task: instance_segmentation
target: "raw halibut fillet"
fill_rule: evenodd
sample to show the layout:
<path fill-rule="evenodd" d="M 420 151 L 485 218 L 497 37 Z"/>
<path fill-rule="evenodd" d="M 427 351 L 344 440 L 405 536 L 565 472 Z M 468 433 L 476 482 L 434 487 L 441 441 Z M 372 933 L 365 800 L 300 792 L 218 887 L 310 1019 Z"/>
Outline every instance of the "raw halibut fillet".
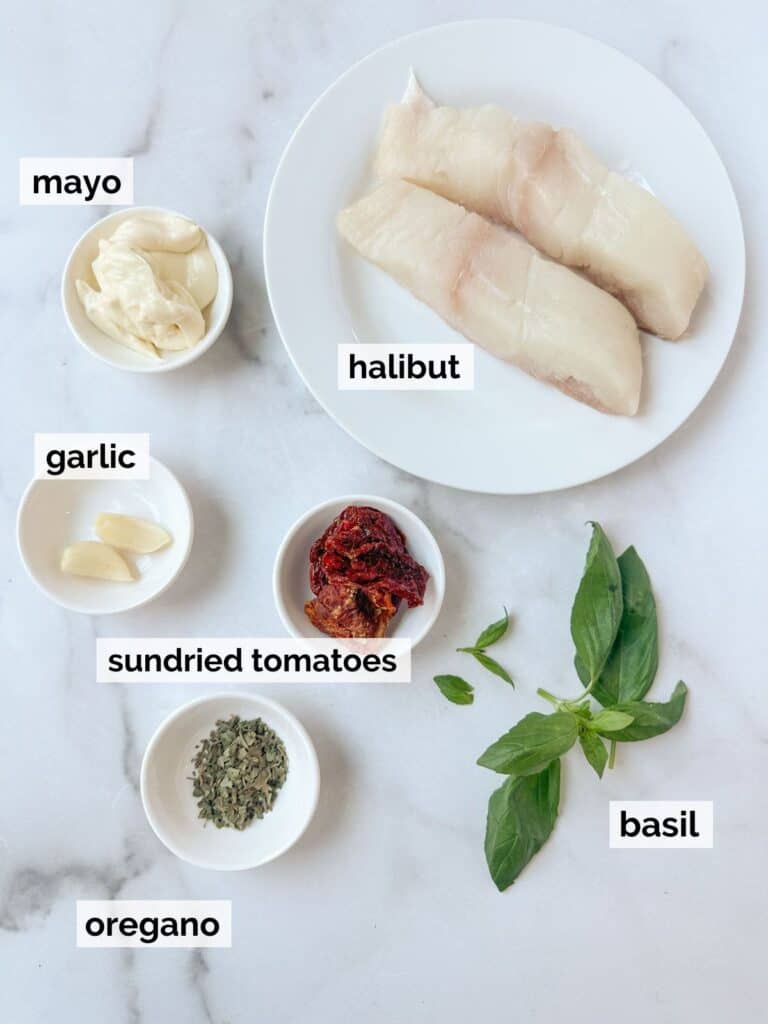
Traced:
<path fill-rule="evenodd" d="M 516 228 L 534 245 L 553 258 L 574 267 L 583 268 L 592 280 L 621 298 L 642 327 L 670 339 L 678 339 L 686 329 L 707 277 L 706 262 L 681 225 L 651 193 L 606 168 L 573 132 L 540 123 L 520 121 L 496 105 L 464 110 L 435 105 L 412 77 L 403 102 L 385 111 L 376 167 L 380 178 L 403 178 L 434 191 L 481 214 Z"/>
<path fill-rule="evenodd" d="M 362 256 L 383 269 L 460 332 L 496 356 L 556 386 L 569 395 L 602 411 L 633 415 L 638 409 L 642 375 L 641 352 L 636 325 L 627 310 L 614 298 L 570 270 L 541 257 L 531 245 L 502 228 L 429 191 L 403 181 L 390 180 L 339 214 L 338 231 Z"/>

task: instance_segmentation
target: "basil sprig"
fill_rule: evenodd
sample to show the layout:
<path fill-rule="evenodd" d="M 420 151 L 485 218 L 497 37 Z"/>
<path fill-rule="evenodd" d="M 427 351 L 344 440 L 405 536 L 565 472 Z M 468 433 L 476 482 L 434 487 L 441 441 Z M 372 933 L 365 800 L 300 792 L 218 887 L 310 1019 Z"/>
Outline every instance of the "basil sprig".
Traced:
<path fill-rule="evenodd" d="M 481 631 L 474 645 L 457 648 L 458 652 L 471 654 L 480 665 L 509 684 L 514 688 L 514 680 L 504 667 L 487 653 L 487 648 L 502 639 L 508 631 L 510 621 L 508 611 L 504 607 L 504 614 L 502 618 L 492 623 Z M 473 704 L 474 690 L 470 683 L 457 675 L 440 675 L 432 678 L 444 696 L 454 704 L 463 705 Z"/>
<path fill-rule="evenodd" d="M 479 664 L 489 671 L 514 687 L 514 681 L 512 677 L 504 667 L 487 653 L 487 648 L 503 638 L 509 628 L 509 612 L 504 607 L 504 617 L 492 623 L 481 632 L 474 645 L 457 648 L 458 652 L 471 654 Z"/>
<path fill-rule="evenodd" d="M 487 748 L 476 763 L 509 777 L 490 797 L 485 842 L 486 859 L 493 881 L 501 891 L 511 885 L 549 837 L 555 825 L 559 805 L 561 758 L 577 741 L 587 761 L 599 777 L 612 765 L 617 743 L 642 741 L 665 733 L 682 718 L 688 688 L 680 681 L 668 702 L 651 702 L 643 700 L 654 680 L 658 664 L 658 629 L 655 603 L 647 571 L 635 549 L 629 547 L 618 560 L 600 524 L 592 523 L 592 536 L 582 578 L 572 607 L 571 626 L 577 672 L 585 689 L 573 699 L 559 698 L 542 688 L 537 692 L 555 707 L 551 714 L 530 713 Z M 592 697 L 602 706 L 593 711 Z"/>

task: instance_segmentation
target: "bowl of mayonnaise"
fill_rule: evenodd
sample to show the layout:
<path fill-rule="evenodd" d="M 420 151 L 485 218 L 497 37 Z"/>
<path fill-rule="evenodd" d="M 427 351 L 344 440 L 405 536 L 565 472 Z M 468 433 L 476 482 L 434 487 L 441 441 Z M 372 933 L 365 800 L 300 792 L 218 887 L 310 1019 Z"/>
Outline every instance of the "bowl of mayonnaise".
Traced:
<path fill-rule="evenodd" d="M 66 319 L 75 337 L 91 354 L 117 368 L 137 372 L 165 372 L 189 364 L 209 349 L 223 332 L 231 310 L 233 291 L 231 271 L 223 250 L 214 237 L 190 219 L 172 211 L 153 207 L 137 207 L 111 214 L 94 224 L 76 243 L 65 266 L 62 284 L 62 299 Z"/>

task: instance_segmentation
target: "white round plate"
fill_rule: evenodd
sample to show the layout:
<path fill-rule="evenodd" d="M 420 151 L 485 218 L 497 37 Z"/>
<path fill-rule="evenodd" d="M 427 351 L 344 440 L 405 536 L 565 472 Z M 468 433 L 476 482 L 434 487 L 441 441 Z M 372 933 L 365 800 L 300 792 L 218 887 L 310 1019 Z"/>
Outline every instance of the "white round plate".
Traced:
<path fill-rule="evenodd" d="M 167 589 L 180 573 L 188 558 L 193 538 L 193 514 L 187 494 L 175 476 L 160 461 L 151 458 L 151 477 L 147 480 L 113 480 L 35 479 L 30 483 L 20 503 L 17 522 L 17 541 L 22 560 L 33 580 L 47 596 L 63 607 L 87 614 L 100 614 L 122 612 L 145 604 Z M 96 517 L 103 512 L 121 513 L 155 521 L 173 537 L 171 544 L 152 554 L 141 555 L 122 553 L 136 571 L 137 578 L 130 582 L 117 582 L 73 576 L 63 572 L 59 566 L 62 551 L 67 545 L 80 540 L 99 540 L 93 528 Z"/>
<path fill-rule="evenodd" d="M 142 799 L 149 823 L 158 837 L 173 854 L 199 867 L 223 871 L 254 868 L 276 858 L 293 846 L 307 828 L 316 808 L 319 794 L 319 771 L 316 753 L 310 738 L 300 722 L 282 705 L 255 695 L 231 693 L 202 698 L 180 708 L 162 723 L 150 741 L 142 763 L 140 781 Z M 195 747 L 215 728 L 216 721 L 234 714 L 246 719 L 261 718 L 284 742 L 288 759 L 288 774 L 270 812 L 241 831 L 228 828 L 219 829 L 200 819 L 190 779 Z"/>
<path fill-rule="evenodd" d="M 87 316 L 77 293 L 76 280 L 83 279 L 95 286 L 91 266 L 98 253 L 98 242 L 111 236 L 122 221 L 137 214 L 150 213 L 161 213 L 186 216 L 160 207 L 133 207 L 118 211 L 103 218 L 86 231 L 74 245 L 64 269 L 61 293 L 65 318 L 74 336 L 92 355 L 116 368 L 140 373 L 158 373 L 170 371 L 192 363 L 212 347 L 223 331 L 230 315 L 233 298 L 233 286 L 231 270 L 223 249 L 210 233 L 204 232 L 217 269 L 218 285 L 216 296 L 203 312 L 207 333 L 190 349 L 165 353 L 161 359 L 155 360 L 133 350 L 111 338 L 94 325 Z"/>
<path fill-rule="evenodd" d="M 374 507 L 390 516 L 405 537 L 408 551 L 430 574 L 422 606 L 410 608 L 402 602 L 387 632 L 387 637 L 410 640 L 412 648 L 425 637 L 438 617 L 443 602 L 445 587 L 445 566 L 440 549 L 432 533 L 421 519 L 403 506 L 389 499 L 368 495 L 348 495 L 323 502 L 308 511 L 289 529 L 278 550 L 273 571 L 273 592 L 278 612 L 287 631 L 295 637 L 324 637 L 311 623 L 304 612 L 304 603 L 312 597 L 309 585 L 309 555 L 311 546 L 346 507 L 352 505 Z"/>
<path fill-rule="evenodd" d="M 267 207 L 264 247 L 265 270 L 272 309 L 286 348 L 311 392 L 344 429 L 381 458 L 422 478 L 473 491 L 515 494 L 543 492 L 576 485 L 613 472 L 649 452 L 680 426 L 706 395 L 727 356 L 738 323 L 744 289 L 744 245 L 739 212 L 726 171 L 705 132 L 680 100 L 652 74 L 613 49 L 566 29 L 516 19 L 449 23 L 396 41 L 355 65 L 321 96 L 298 127 L 276 172 Z M 498 103 L 521 117 L 572 127 L 611 167 L 647 184 L 682 222 L 704 253 L 712 274 L 687 338 L 675 344 L 644 336 L 645 378 L 641 410 L 635 418 L 612 417 L 596 412 L 477 348 L 474 392 L 338 391 L 336 344 L 352 342 L 449 342 L 463 339 L 379 269 L 367 264 L 337 237 L 334 221 L 339 211 L 368 190 L 378 128 L 384 107 L 402 97 L 411 67 L 436 101 L 458 106 Z"/>

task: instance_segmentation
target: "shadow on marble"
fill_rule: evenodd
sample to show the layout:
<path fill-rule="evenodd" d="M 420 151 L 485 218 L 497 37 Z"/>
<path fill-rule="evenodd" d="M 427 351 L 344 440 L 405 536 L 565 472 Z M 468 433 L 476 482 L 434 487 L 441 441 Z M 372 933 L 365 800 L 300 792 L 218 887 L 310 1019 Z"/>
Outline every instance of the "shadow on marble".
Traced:
<path fill-rule="evenodd" d="M 305 873 L 313 858 L 324 845 L 332 841 L 332 837 L 341 834 L 351 796 L 352 760 L 340 742 L 339 733 L 331 728 L 327 716 L 322 716 L 304 705 L 300 712 L 300 718 L 312 738 L 318 756 L 321 783 L 317 810 L 305 833 L 292 848 L 275 861 L 255 871 L 242 873 L 250 879 L 263 879 L 265 873 L 290 875 L 295 872 Z"/>
<path fill-rule="evenodd" d="M 188 494 L 193 510 L 195 526 L 195 537 L 187 564 L 184 568 L 177 584 L 160 598 L 166 608 L 182 605 L 193 605 L 204 596 L 209 596 L 228 576 L 231 565 L 235 556 L 231 515 L 225 509 L 224 504 L 214 497 L 205 482 L 182 466 L 179 475 Z"/>

